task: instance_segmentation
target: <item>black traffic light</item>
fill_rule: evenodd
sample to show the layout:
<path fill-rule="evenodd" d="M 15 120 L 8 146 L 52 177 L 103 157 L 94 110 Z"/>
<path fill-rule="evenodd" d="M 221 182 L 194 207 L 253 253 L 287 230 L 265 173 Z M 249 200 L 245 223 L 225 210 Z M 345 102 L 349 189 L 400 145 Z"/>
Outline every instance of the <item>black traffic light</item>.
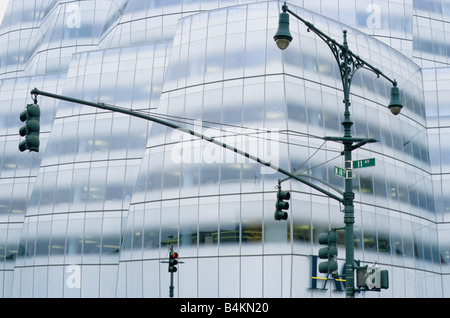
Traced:
<path fill-rule="evenodd" d="M 378 264 L 374 264 L 372 265 L 368 265 L 361 267 L 356 268 L 357 270 L 357 275 L 356 279 L 357 283 L 357 287 L 362 287 L 367 290 L 371 290 L 389 289 L 389 275 L 387 270 L 381 270 Z"/>
<path fill-rule="evenodd" d="M 19 129 L 19 134 L 26 139 L 19 143 L 19 150 L 22 152 L 28 149 L 30 151 L 39 152 L 39 148 L 40 140 L 39 142 L 40 122 L 40 107 L 36 104 L 28 104 L 26 109 L 20 115 L 20 120 L 26 124 Z"/>
<path fill-rule="evenodd" d="M 169 260 L 168 271 L 171 273 L 177 272 L 177 268 L 176 266 L 178 263 L 178 259 L 177 261 L 178 255 L 178 253 L 173 251 L 170 251 L 169 256 Z"/>
<path fill-rule="evenodd" d="M 277 220 L 287 220 L 289 214 L 285 211 L 289 209 L 289 202 L 285 201 L 290 199 L 290 192 L 286 191 L 282 191 L 279 187 L 277 194 L 276 210 L 274 215 L 274 219 Z"/>
<path fill-rule="evenodd" d="M 332 230 L 325 233 L 320 234 L 318 238 L 319 244 L 327 246 L 320 249 L 318 255 L 320 259 L 326 259 L 326 261 L 319 263 L 319 273 L 337 274 L 338 267 L 337 260 L 337 256 L 338 252 L 337 247 L 337 239 L 338 239 L 336 230 Z"/>

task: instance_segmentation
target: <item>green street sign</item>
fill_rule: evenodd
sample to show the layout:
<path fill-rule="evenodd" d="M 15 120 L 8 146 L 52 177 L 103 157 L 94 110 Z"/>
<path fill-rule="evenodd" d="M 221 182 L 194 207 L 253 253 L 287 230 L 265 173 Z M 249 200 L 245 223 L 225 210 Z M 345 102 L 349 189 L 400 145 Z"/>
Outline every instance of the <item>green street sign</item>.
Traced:
<path fill-rule="evenodd" d="M 334 166 L 334 174 L 341 177 L 346 178 L 347 176 L 346 170 L 337 166 Z"/>
<path fill-rule="evenodd" d="M 352 162 L 352 165 L 353 169 L 360 168 L 375 166 L 375 158 L 370 158 L 368 159 L 356 160 Z"/>

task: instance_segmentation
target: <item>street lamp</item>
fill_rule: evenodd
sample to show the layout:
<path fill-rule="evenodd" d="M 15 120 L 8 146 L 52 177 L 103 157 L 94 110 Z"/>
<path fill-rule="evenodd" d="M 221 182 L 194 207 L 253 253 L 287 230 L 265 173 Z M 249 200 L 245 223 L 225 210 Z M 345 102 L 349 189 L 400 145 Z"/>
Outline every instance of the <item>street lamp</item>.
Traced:
<path fill-rule="evenodd" d="M 398 115 L 403 107 L 400 101 L 399 89 L 396 85 L 396 82 L 393 87 L 391 89 L 391 98 L 388 107 L 393 115 Z"/>
<path fill-rule="evenodd" d="M 293 39 L 289 31 L 289 14 L 301 21 L 307 26 L 308 31 L 312 31 L 329 46 L 338 64 L 340 72 L 343 88 L 345 109 L 343 122 L 341 123 L 344 129 L 344 137 L 325 137 L 322 139 L 342 142 L 344 150 L 343 152 L 345 163 L 346 175 L 342 200 L 344 207 L 345 240 L 346 260 L 345 272 L 346 286 L 346 297 L 353 298 L 355 293 L 354 280 L 354 254 L 353 235 L 354 213 L 354 197 L 352 179 L 352 151 L 370 142 L 374 142 L 377 140 L 362 138 L 353 138 L 351 135 L 351 128 L 353 124 L 350 117 L 350 89 L 352 78 L 356 71 L 361 68 L 367 69 L 375 73 L 378 77 L 382 76 L 393 84 L 391 91 L 391 98 L 388 107 L 393 115 L 398 115 L 402 108 L 399 92 L 396 81 L 389 78 L 380 71 L 355 54 L 348 48 L 347 37 L 347 30 L 343 31 L 344 43 L 340 44 L 317 28 L 311 23 L 305 20 L 290 10 L 285 2 L 279 17 L 278 29 L 274 37 L 277 45 L 281 50 L 285 50 Z"/>
<path fill-rule="evenodd" d="M 289 15 L 288 13 L 284 11 L 280 13 L 277 33 L 275 34 L 274 39 L 278 47 L 282 50 L 286 49 L 289 45 L 293 38 L 292 37 L 289 30 Z"/>
<path fill-rule="evenodd" d="M 323 33 L 319 30 L 314 27 L 314 25 L 304 20 L 289 10 L 285 3 L 282 7 L 282 11 L 279 16 L 278 29 L 276 33 L 273 37 L 277 45 L 281 50 L 285 50 L 289 45 L 293 38 L 290 33 L 289 26 L 289 16 L 288 12 L 303 22 L 308 27 L 308 31 L 311 30 L 318 34 L 322 39 L 326 41 L 328 45 L 331 45 L 327 41 L 331 40 L 333 43 L 332 44 L 339 46 L 335 41 L 328 37 Z M 392 81 L 389 79 L 392 82 L 393 86 L 391 89 L 391 98 L 388 107 L 393 115 L 398 115 L 403 107 L 400 101 L 400 96 L 396 80 Z M 378 75 L 382 75 L 385 77 L 380 71 L 372 67 L 365 62 L 363 63 L 367 65 L 360 66 L 362 67 L 367 66 Z M 352 55 L 352 56 L 357 58 L 358 62 L 362 60 L 351 52 L 352 51 L 344 50 Z M 346 33 L 344 29 L 344 38 Z"/>

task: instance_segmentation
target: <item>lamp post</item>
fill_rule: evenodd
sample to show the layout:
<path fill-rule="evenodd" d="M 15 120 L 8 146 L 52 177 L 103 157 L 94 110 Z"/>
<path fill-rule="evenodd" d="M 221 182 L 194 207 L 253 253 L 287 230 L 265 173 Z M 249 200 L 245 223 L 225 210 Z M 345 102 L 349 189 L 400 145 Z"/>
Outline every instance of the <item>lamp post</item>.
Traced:
<path fill-rule="evenodd" d="M 307 26 L 308 31 L 312 31 L 329 46 L 335 58 L 339 68 L 343 87 L 344 98 L 343 102 L 345 106 L 344 113 L 344 119 L 342 125 L 344 129 L 344 133 L 343 137 L 324 137 L 325 140 L 330 140 L 342 142 L 344 148 L 343 152 L 347 174 L 345 180 L 343 197 L 344 211 L 345 237 L 346 265 L 345 264 L 346 296 L 353 299 L 355 293 L 354 282 L 354 255 L 353 234 L 354 214 L 354 195 L 352 187 L 352 151 L 360 147 L 369 142 L 376 142 L 372 139 L 356 138 L 352 138 L 351 133 L 352 122 L 349 109 L 350 105 L 350 90 L 352 78 L 356 71 L 361 68 L 367 69 L 375 73 L 378 77 L 382 76 L 393 84 L 391 91 L 391 99 L 388 107 L 393 115 L 398 115 L 402 109 L 397 82 L 392 80 L 377 69 L 349 50 L 347 40 L 347 31 L 343 30 L 343 44 L 339 44 L 333 39 L 318 29 L 311 23 L 303 19 L 289 9 L 285 2 L 282 7 L 282 11 L 279 16 L 279 22 L 278 29 L 274 37 L 277 46 L 282 50 L 286 49 L 293 38 L 290 33 L 289 28 L 289 14 L 301 21 Z"/>

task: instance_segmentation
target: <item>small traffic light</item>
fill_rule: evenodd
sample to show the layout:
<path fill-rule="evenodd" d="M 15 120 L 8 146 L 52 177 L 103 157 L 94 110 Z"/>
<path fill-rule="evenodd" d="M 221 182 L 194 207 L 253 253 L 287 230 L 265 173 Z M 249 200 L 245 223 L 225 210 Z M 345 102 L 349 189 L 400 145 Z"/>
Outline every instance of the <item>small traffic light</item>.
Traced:
<path fill-rule="evenodd" d="M 20 115 L 20 120 L 26 124 L 19 129 L 19 134 L 26 139 L 19 143 L 19 150 L 22 152 L 28 149 L 30 151 L 39 152 L 39 147 L 40 143 L 39 139 L 40 125 L 40 107 L 36 104 L 28 104 L 26 109 Z"/>
<path fill-rule="evenodd" d="M 288 212 L 284 211 L 289 209 L 289 202 L 283 200 L 289 200 L 290 198 L 290 192 L 286 191 L 282 191 L 279 187 L 277 194 L 276 210 L 274 215 L 274 219 L 277 220 L 287 220 L 288 216 Z"/>
<path fill-rule="evenodd" d="M 169 256 L 169 262 L 168 271 L 171 273 L 177 272 L 177 268 L 176 266 L 178 263 L 178 259 L 177 261 L 178 255 L 178 253 L 173 251 L 170 251 Z"/>
<path fill-rule="evenodd" d="M 337 256 L 338 252 L 336 244 L 337 244 L 337 234 L 336 230 L 332 230 L 325 233 L 320 234 L 318 238 L 319 244 L 327 246 L 320 249 L 318 253 L 319 258 L 328 260 L 319 264 L 319 273 L 337 274 L 338 267 L 337 260 Z"/>
<path fill-rule="evenodd" d="M 361 267 L 358 274 L 357 285 L 359 287 L 363 287 L 365 288 L 378 290 L 381 289 L 389 289 L 389 276 L 387 270 L 381 270 L 378 264 L 374 264 L 369 266 Z"/>
<path fill-rule="evenodd" d="M 388 289 L 389 287 L 389 277 L 388 270 L 380 270 L 380 273 L 379 288 L 384 289 Z"/>

